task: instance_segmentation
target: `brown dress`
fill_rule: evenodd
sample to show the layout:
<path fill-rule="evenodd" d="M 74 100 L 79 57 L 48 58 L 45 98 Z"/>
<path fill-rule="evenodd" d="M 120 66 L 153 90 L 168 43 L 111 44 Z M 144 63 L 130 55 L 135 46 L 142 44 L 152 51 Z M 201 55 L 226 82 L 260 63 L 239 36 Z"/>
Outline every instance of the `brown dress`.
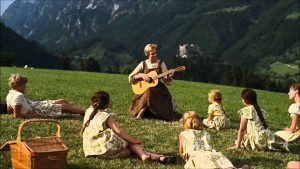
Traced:
<path fill-rule="evenodd" d="M 178 113 L 177 112 L 173 110 L 173 106 L 171 94 L 170 93 L 166 86 L 159 80 L 157 86 L 148 88 L 143 94 L 138 95 L 134 95 L 129 108 L 129 113 L 134 116 L 137 116 L 140 111 L 145 108 L 151 111 L 157 118 L 169 121 L 172 120 L 177 120 L 180 118 Z M 148 69 L 147 65 L 144 61 L 143 64 L 143 69 L 144 67 L 143 73 L 147 74 L 148 73 L 152 71 L 156 71 L 158 75 L 162 73 L 161 65 L 162 63 L 160 60 L 158 67 L 154 69 Z"/>

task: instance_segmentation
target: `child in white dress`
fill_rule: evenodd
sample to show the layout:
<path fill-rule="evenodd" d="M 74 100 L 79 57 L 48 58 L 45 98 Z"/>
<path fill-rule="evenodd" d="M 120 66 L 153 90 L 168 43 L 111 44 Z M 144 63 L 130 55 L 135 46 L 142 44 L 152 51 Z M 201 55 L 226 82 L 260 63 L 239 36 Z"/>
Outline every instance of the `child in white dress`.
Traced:
<path fill-rule="evenodd" d="M 25 117 L 56 117 L 61 116 L 62 112 L 66 112 L 76 114 L 84 114 L 84 109 L 71 105 L 71 104 L 63 99 L 54 100 L 36 101 L 31 101 L 26 98 L 24 94 L 26 89 L 26 85 L 28 81 L 27 77 L 22 75 L 14 74 L 12 74 L 8 80 L 8 84 L 10 89 L 8 94 L 6 98 L 7 110 L 9 113 L 13 114 L 14 118 Z"/>
<path fill-rule="evenodd" d="M 252 89 L 244 89 L 241 94 L 243 104 L 246 106 L 238 111 L 240 115 L 240 127 L 238 131 L 238 135 L 235 144 L 228 148 L 230 150 L 237 149 L 243 147 L 247 149 L 256 150 L 262 150 L 285 151 L 289 151 L 288 143 L 279 137 L 276 136 L 272 131 L 268 129 L 268 126 L 265 119 L 265 111 L 260 108 L 257 102 L 257 96 L 256 92 Z"/>
<path fill-rule="evenodd" d="M 111 113 L 107 112 L 110 104 L 110 97 L 108 93 L 103 91 L 95 92 L 92 98 L 92 103 L 91 107 L 87 109 L 85 115 L 83 125 L 81 131 L 83 138 L 83 150 L 86 157 L 94 157 L 111 158 L 126 157 L 130 156 L 132 153 L 138 156 L 142 160 L 152 160 L 164 164 L 175 162 L 175 158 L 170 156 L 166 156 L 148 152 L 142 149 L 141 144 L 141 140 L 137 138 L 132 137 L 119 127 L 113 118 Z"/>

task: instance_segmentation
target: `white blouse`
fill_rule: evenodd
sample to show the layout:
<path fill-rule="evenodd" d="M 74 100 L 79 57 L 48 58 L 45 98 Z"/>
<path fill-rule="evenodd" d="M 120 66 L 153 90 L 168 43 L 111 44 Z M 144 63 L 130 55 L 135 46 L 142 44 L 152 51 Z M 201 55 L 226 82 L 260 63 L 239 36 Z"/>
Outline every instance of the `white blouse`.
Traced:
<path fill-rule="evenodd" d="M 294 103 L 291 105 L 290 106 L 288 110 L 288 111 L 292 116 L 292 114 L 296 114 L 296 115 L 300 116 L 300 103 Z"/>
<path fill-rule="evenodd" d="M 143 65 L 143 61 L 141 62 L 140 62 L 138 66 L 135 68 L 131 74 L 129 74 L 128 79 L 130 83 L 131 79 L 132 76 L 142 72 L 144 69 Z M 151 63 L 149 59 L 148 59 L 144 62 L 146 62 L 146 65 L 148 69 L 156 69 L 158 67 L 160 60 L 158 60 L 154 63 Z M 161 66 L 162 72 L 164 72 L 168 71 L 168 70 L 164 62 L 162 62 Z"/>
<path fill-rule="evenodd" d="M 25 114 L 31 110 L 30 101 L 29 101 L 25 98 L 24 94 L 18 91 L 14 90 L 9 90 L 9 92 L 6 98 L 7 105 L 13 108 L 16 105 L 20 105 L 22 106 L 21 110 L 21 114 Z"/>

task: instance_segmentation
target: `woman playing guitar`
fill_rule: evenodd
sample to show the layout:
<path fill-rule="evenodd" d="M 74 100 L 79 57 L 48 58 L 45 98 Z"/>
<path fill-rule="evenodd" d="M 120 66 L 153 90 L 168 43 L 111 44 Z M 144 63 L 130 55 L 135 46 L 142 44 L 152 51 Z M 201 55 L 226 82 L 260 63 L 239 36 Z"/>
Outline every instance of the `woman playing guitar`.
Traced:
<path fill-rule="evenodd" d="M 129 113 L 134 116 L 138 118 L 143 118 L 145 111 L 148 110 L 155 116 L 158 118 L 169 121 L 172 120 L 177 120 L 180 118 L 178 113 L 174 109 L 175 106 L 170 93 L 166 86 L 164 84 L 170 85 L 174 71 L 170 71 L 170 73 L 162 78 L 163 84 L 159 78 L 157 86 L 151 87 L 146 90 L 141 94 L 135 94 L 132 99 L 129 109 Z M 149 58 L 139 63 L 139 64 L 133 71 L 129 76 L 130 83 L 135 84 L 141 81 L 145 81 L 150 83 L 153 79 L 147 74 L 154 71 L 158 74 L 168 71 L 165 63 L 157 59 L 157 52 L 156 54 L 157 44 L 147 44 L 144 49 L 144 53 Z"/>

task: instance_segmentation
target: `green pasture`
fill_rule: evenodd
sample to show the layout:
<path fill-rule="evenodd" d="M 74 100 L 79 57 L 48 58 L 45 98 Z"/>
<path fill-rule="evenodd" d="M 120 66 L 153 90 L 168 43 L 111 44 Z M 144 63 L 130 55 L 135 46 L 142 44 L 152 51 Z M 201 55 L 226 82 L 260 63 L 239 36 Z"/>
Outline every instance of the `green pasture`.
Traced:
<path fill-rule="evenodd" d="M 104 90 L 110 93 L 112 104 L 111 111 L 116 113 L 115 118 L 120 127 L 132 135 L 141 139 L 143 147 L 147 150 L 164 154 L 178 156 L 178 134 L 182 130 L 178 122 L 167 122 L 159 120 L 150 119 L 138 120 L 130 116 L 127 112 L 133 94 L 126 75 L 56 70 L 15 68 L 1 67 L 1 101 L 4 102 L 8 91 L 7 80 L 10 74 L 15 73 L 26 75 L 29 80 L 27 87 L 27 97 L 31 100 L 38 100 L 63 98 L 79 106 L 87 108 L 90 104 L 90 98 L 93 93 L 99 90 Z M 300 140 L 290 144 L 291 153 L 263 151 L 250 151 L 243 149 L 231 151 L 225 149 L 233 144 L 237 136 L 237 131 L 239 124 L 239 117 L 236 112 L 243 107 L 241 101 L 240 94 L 243 88 L 234 87 L 203 83 L 175 80 L 169 88 L 177 103 L 177 110 L 181 113 L 191 110 L 198 112 L 201 116 L 206 116 L 208 105 L 207 98 L 207 94 L 210 89 L 215 88 L 220 89 L 223 93 L 223 103 L 230 117 L 232 125 L 230 129 L 222 131 L 207 130 L 211 136 L 211 145 L 230 159 L 235 166 L 240 167 L 244 164 L 250 165 L 253 169 L 258 168 L 265 169 L 270 168 L 274 169 L 285 167 L 288 161 L 293 160 L 299 160 L 300 150 Z M 153 162 L 144 162 L 135 157 L 120 159 L 85 158 L 82 149 L 82 139 L 79 134 L 82 123 L 83 117 L 75 115 L 66 114 L 56 120 L 61 122 L 62 130 L 62 138 L 68 146 L 69 150 L 67 158 L 67 168 L 90 169 L 103 168 L 101 169 L 118 168 L 130 169 L 135 168 L 183 168 L 185 163 L 178 157 L 176 164 L 164 165 Z M 268 112 L 267 117 L 267 121 L 271 130 L 275 131 L 280 130 L 290 124 L 290 120 L 287 110 L 291 102 L 288 98 L 286 93 L 277 93 L 266 91 L 257 90 L 259 105 Z M 13 119 L 11 115 L 7 114 L 0 114 L 1 121 L 0 136 L 0 144 L 2 145 L 7 141 L 16 139 L 19 124 L 25 119 Z M 22 138 L 31 138 L 37 136 L 46 136 L 53 135 L 55 131 L 55 125 L 49 124 L 38 124 L 32 123 L 25 127 L 22 134 Z M 3 169 L 11 168 L 10 157 L 9 152 L 0 152 L 0 168 Z"/>
<path fill-rule="evenodd" d="M 288 73 L 288 74 L 293 75 L 297 74 L 298 72 L 299 74 L 299 67 L 297 65 L 291 64 L 286 64 L 279 62 L 274 62 L 274 63 L 270 65 L 270 71 L 280 75 L 283 76 Z"/>

